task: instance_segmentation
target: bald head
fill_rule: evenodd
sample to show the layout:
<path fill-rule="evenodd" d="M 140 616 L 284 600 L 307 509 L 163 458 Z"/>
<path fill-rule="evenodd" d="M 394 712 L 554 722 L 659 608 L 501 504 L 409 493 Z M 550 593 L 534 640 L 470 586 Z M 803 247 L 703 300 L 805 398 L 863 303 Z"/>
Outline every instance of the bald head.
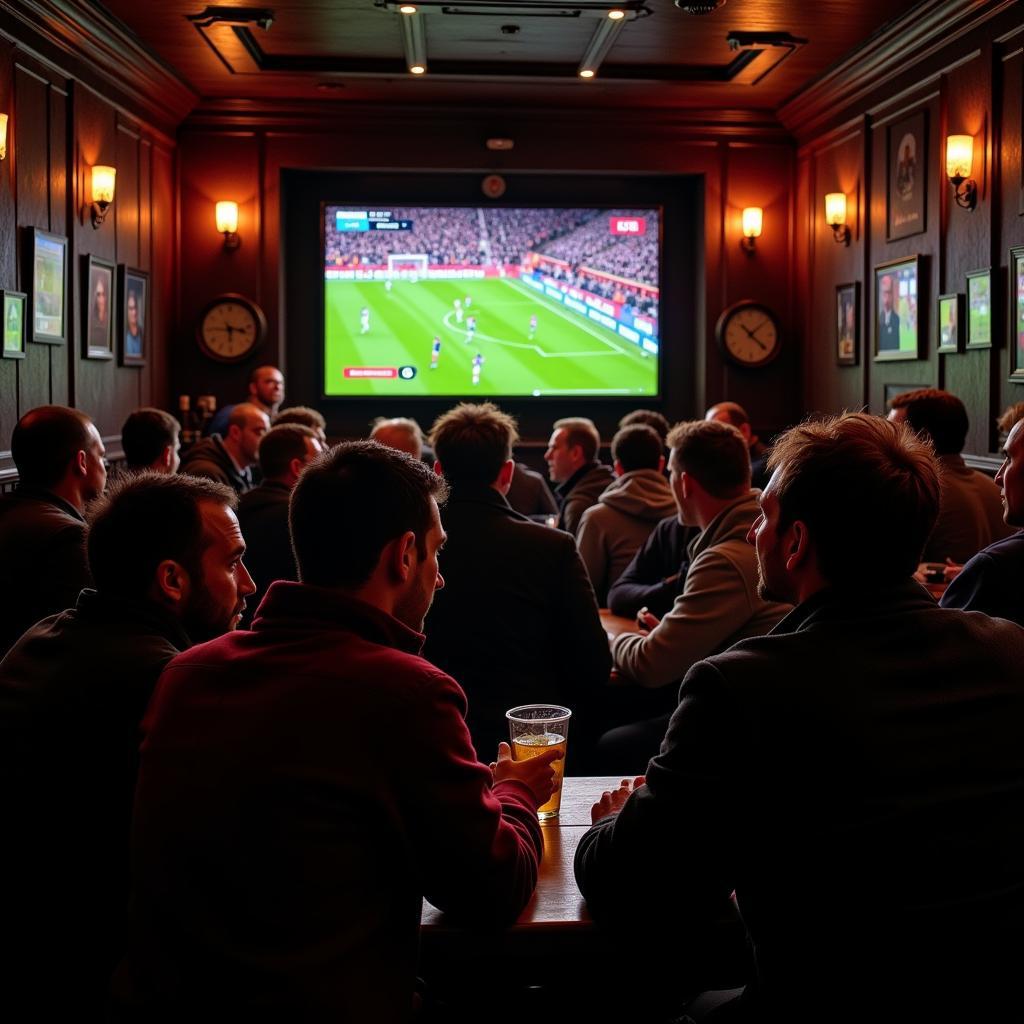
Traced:
<path fill-rule="evenodd" d="M 246 467 L 256 463 L 260 441 L 270 428 L 269 416 L 263 409 L 253 403 L 240 403 L 234 407 L 229 418 L 227 434 L 224 438 L 224 445 L 239 466 Z"/>
<path fill-rule="evenodd" d="M 734 402 L 726 401 L 714 405 L 707 410 L 704 420 L 722 422 L 732 425 L 740 431 L 749 445 L 752 440 L 752 431 L 749 418 L 743 407 Z"/>
<path fill-rule="evenodd" d="M 370 435 L 370 439 L 395 450 L 403 451 L 417 459 L 422 458 L 422 431 L 414 419 L 400 417 L 388 419 L 380 419 L 375 422 Z"/>

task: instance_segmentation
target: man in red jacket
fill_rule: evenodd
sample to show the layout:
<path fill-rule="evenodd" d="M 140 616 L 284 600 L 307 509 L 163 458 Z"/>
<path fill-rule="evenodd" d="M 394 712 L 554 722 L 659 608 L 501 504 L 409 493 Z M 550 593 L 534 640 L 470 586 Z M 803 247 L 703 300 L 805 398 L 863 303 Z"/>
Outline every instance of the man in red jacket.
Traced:
<path fill-rule="evenodd" d="M 421 900 L 480 925 L 513 921 L 534 891 L 542 843 L 535 811 L 552 791 L 551 757 L 513 763 L 503 744 L 493 771 L 478 761 L 465 726 L 465 696 L 455 681 L 420 657 L 423 619 L 439 586 L 437 551 L 445 540 L 436 502 L 444 497 L 444 482 L 417 460 L 369 441 L 338 446 L 306 468 L 292 495 L 291 525 L 300 581 L 273 583 L 251 629 L 198 646 L 170 662 L 146 717 L 133 831 L 133 917 L 129 951 L 114 984 L 121 1019 L 400 1022 L 411 1016 Z"/>

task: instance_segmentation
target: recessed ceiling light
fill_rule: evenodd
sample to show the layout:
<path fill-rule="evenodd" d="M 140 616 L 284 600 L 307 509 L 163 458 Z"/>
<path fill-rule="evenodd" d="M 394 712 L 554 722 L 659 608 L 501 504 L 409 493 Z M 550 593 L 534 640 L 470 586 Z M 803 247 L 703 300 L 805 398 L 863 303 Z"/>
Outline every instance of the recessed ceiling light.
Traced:
<path fill-rule="evenodd" d="M 579 72 L 580 77 L 585 79 L 589 79 L 594 78 L 595 74 L 594 70 L 590 69 L 584 69 Z"/>
<path fill-rule="evenodd" d="M 423 65 L 412 65 L 409 69 L 410 72 L 415 75 L 421 75 L 425 73 L 426 69 Z"/>
<path fill-rule="evenodd" d="M 608 18 L 612 20 L 622 20 L 625 16 L 625 12 L 620 9 L 612 9 L 608 11 Z"/>
<path fill-rule="evenodd" d="M 417 13 L 417 6 L 410 4 L 404 4 L 399 7 L 399 12 L 405 15 L 412 15 Z"/>

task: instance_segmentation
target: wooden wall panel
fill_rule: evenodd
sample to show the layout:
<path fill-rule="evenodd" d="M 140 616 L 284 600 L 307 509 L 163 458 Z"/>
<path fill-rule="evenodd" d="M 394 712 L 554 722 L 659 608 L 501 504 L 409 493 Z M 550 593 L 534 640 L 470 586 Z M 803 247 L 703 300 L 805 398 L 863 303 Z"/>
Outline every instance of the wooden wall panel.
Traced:
<path fill-rule="evenodd" d="M 69 181 L 68 160 L 69 114 L 70 110 L 69 95 L 64 83 L 51 82 L 49 90 L 49 112 L 48 193 L 50 230 L 59 235 L 70 236 L 74 218 L 71 210 L 73 195 Z M 69 280 L 67 290 L 68 345 L 64 347 L 50 349 L 50 401 L 54 404 L 74 404 L 75 352 L 73 341 L 75 337 L 73 256 L 74 244 L 68 244 Z M 29 403 L 22 411 L 26 411 L 35 403 Z"/>
<path fill-rule="evenodd" d="M 17 290 L 20 283 L 18 260 L 18 243 L 13 171 L 14 166 L 13 151 L 14 118 L 10 117 L 8 128 L 9 156 L 0 165 L 0 288 Z M 18 418 L 18 398 L 23 360 L 0 359 L 0 454 L 7 448 L 11 428 Z M 3 109 L 12 114 L 14 78 L 13 46 L 0 41 L 0 103 Z"/>
<path fill-rule="evenodd" d="M 157 343 L 149 361 L 149 392 L 143 397 L 146 403 L 172 408 L 173 398 L 169 382 L 168 365 L 174 358 L 178 346 L 170 338 L 175 322 L 176 248 L 175 244 L 176 214 L 173 152 L 163 146 L 153 145 L 144 147 L 144 166 L 148 161 L 149 173 L 146 177 L 148 191 L 143 192 L 148 219 L 143 219 L 149 240 L 144 250 L 149 254 L 150 287 L 150 335 Z"/>

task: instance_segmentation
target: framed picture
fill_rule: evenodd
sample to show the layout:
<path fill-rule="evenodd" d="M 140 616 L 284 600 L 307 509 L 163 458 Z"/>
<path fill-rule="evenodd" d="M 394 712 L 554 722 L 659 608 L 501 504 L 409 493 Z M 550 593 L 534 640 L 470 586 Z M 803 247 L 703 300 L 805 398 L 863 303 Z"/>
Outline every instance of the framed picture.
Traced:
<path fill-rule="evenodd" d="M 122 264 L 117 268 L 118 282 L 117 292 L 120 298 L 118 329 L 118 350 L 119 364 L 123 366 L 144 366 L 147 360 L 148 294 L 149 275 L 145 272 L 127 267 Z"/>
<path fill-rule="evenodd" d="M 837 364 L 841 366 L 857 365 L 860 345 L 859 298 L 859 281 L 837 286 L 836 291 L 836 352 Z"/>
<path fill-rule="evenodd" d="M 25 317 L 27 305 L 27 297 L 25 293 L 5 290 L 0 292 L 2 299 L 3 323 L 3 342 L 2 357 L 8 359 L 21 359 L 25 357 L 25 344 L 26 332 Z"/>
<path fill-rule="evenodd" d="M 895 240 L 926 231 L 927 151 L 926 112 L 922 110 L 910 116 L 889 125 L 887 137 L 887 239 Z"/>
<path fill-rule="evenodd" d="M 964 322 L 964 293 L 953 293 L 938 296 L 936 311 L 937 337 L 937 353 L 955 353 L 963 351 L 964 331 L 962 326 Z"/>
<path fill-rule="evenodd" d="M 1010 352 L 1010 380 L 1024 384 L 1024 246 L 1011 248 L 1009 256 L 1011 301 L 1010 306 L 1011 341 Z"/>
<path fill-rule="evenodd" d="M 966 349 L 990 348 L 992 344 L 992 280 L 991 271 L 989 268 L 967 273 L 967 334 Z"/>
<path fill-rule="evenodd" d="M 31 340 L 36 343 L 53 344 L 65 344 L 67 337 L 66 318 L 67 238 L 50 233 L 37 228 L 31 228 L 31 243 L 29 247 L 31 263 L 27 277 L 31 282 Z"/>
<path fill-rule="evenodd" d="M 875 266 L 874 319 L 873 323 L 874 357 L 876 361 L 916 360 L 921 356 L 921 310 L 919 289 L 921 257 L 915 255 Z"/>
<path fill-rule="evenodd" d="M 86 284 L 83 296 L 83 357 L 90 359 L 112 359 L 114 355 L 113 300 L 115 267 L 113 263 L 91 255 L 85 255 L 83 259 L 83 280 Z"/>

